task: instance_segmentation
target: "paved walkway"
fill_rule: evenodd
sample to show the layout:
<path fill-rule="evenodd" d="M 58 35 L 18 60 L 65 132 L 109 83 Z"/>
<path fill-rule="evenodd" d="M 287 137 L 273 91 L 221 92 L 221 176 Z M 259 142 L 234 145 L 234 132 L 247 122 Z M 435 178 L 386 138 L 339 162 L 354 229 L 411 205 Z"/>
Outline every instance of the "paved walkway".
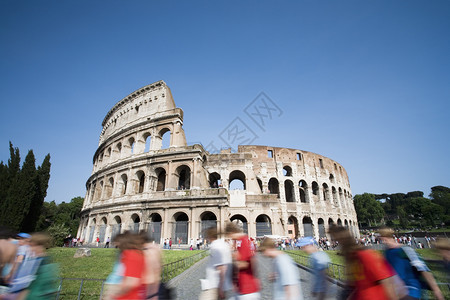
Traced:
<path fill-rule="evenodd" d="M 176 299 L 189 300 L 197 300 L 201 290 L 200 283 L 200 279 L 205 278 L 205 270 L 208 257 L 196 263 L 190 268 L 169 282 L 168 285 L 175 288 L 176 292 Z M 270 259 L 262 256 L 258 254 L 258 274 L 262 287 L 261 292 L 262 300 L 268 300 L 272 299 L 271 284 L 268 279 L 272 263 Z M 299 268 L 303 293 L 304 299 L 306 300 L 313 299 L 311 296 L 311 273 Z M 329 299 L 335 299 L 340 289 L 340 288 L 335 285 L 330 285 Z"/>

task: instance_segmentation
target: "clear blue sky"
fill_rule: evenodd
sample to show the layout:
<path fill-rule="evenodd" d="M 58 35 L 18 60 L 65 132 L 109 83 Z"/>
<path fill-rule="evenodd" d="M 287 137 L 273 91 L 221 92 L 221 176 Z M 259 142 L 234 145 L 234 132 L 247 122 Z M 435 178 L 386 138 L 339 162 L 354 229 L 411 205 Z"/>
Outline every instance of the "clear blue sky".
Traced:
<path fill-rule="evenodd" d="M 34 149 L 39 165 L 47 153 L 51 154 L 52 171 L 47 200 L 68 201 L 74 196 L 85 196 L 85 183 L 92 170 L 92 158 L 97 146 L 103 118 L 115 103 L 138 88 L 162 79 L 171 87 L 177 105 L 185 111 L 184 127 L 189 143 L 215 141 L 221 147 L 218 136 L 237 116 L 259 136 L 253 144 L 295 148 L 319 153 L 341 163 L 349 174 L 353 195 L 365 192 L 388 193 L 422 190 L 427 196 L 434 185 L 450 185 L 450 0 L 423 1 L 170 1 L 29 1 L 1 0 L 0 5 L 0 160 L 6 162 L 9 157 L 8 141 L 19 147 L 24 158 L 28 149 Z M 255 125 L 243 111 L 260 92 L 265 92 L 280 108 L 282 115 L 271 120 L 263 130 Z"/>

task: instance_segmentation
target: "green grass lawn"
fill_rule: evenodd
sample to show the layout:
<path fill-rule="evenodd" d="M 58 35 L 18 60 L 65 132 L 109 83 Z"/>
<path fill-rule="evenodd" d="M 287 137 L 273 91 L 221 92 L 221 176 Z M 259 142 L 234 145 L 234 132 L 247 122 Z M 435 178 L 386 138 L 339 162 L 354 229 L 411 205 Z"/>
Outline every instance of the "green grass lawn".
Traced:
<path fill-rule="evenodd" d="M 73 258 L 77 248 L 53 248 L 48 251 L 54 262 L 59 263 L 60 273 L 60 277 L 65 278 L 98 279 L 105 279 L 111 273 L 114 263 L 117 258 L 118 253 L 116 249 L 92 248 L 90 257 Z M 62 280 L 60 299 L 77 299 L 80 286 L 82 280 Z M 81 299 L 99 299 L 101 289 L 102 285 L 102 281 L 97 281 L 85 280 L 83 284 Z M 201 250 L 188 251 L 182 250 L 163 250 L 163 264 L 167 264 L 187 258 L 203 251 Z M 186 267 L 182 267 L 171 268 L 167 280 L 172 278 L 186 270 L 190 266 L 189 263 Z M 194 259 L 191 264 L 195 263 Z"/>

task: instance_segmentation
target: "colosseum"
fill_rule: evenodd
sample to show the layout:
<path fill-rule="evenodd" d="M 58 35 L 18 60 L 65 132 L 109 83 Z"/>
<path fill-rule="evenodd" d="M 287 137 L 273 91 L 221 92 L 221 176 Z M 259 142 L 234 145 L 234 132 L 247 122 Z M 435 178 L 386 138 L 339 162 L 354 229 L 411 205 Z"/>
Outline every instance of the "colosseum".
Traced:
<path fill-rule="evenodd" d="M 98 146 L 93 158 L 93 171 L 86 183 L 87 190 L 82 210 L 78 237 L 89 243 L 99 237 L 101 242 L 125 230 L 147 230 L 157 243 L 166 238 L 185 244 L 192 238 L 202 237 L 204 230 L 212 226 L 223 228 L 226 221 L 237 221 L 250 237 L 261 237 L 265 235 L 274 235 L 292 237 L 305 236 L 326 237 L 328 225 L 335 223 L 349 227 L 355 235 L 359 232 L 347 173 L 339 163 L 321 155 L 301 150 L 266 146 L 240 145 L 236 153 L 228 149 L 215 153 L 208 153 L 201 144 L 187 145 L 183 124 L 183 110 L 176 107 L 169 87 L 162 80 L 135 91 L 114 105 L 104 118 Z"/>

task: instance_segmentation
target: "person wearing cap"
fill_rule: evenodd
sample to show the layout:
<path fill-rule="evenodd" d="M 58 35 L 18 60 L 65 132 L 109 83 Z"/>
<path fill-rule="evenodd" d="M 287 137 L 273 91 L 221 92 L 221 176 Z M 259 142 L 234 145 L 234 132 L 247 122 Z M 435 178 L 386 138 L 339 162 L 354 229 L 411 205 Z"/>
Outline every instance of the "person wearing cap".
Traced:
<path fill-rule="evenodd" d="M 316 243 L 313 237 L 303 237 L 297 244 L 298 248 L 299 247 L 309 255 L 309 264 L 313 271 L 312 296 L 317 299 L 325 299 L 327 291 L 328 286 L 327 275 L 328 264 L 330 263 L 330 258 L 324 251 L 320 251 L 315 245 Z"/>
<path fill-rule="evenodd" d="M 17 234 L 18 243 L 18 247 L 15 260 L 12 268 L 8 276 L 5 278 L 7 282 L 13 279 L 14 275 L 17 271 L 22 263 L 28 258 L 29 258 L 31 254 L 31 250 L 29 245 L 29 241 L 31 237 L 31 235 L 27 233 L 21 233 Z"/>
<path fill-rule="evenodd" d="M 273 239 L 265 238 L 261 244 L 259 250 L 264 255 L 273 259 L 273 272 L 272 295 L 274 300 L 292 300 L 290 299 L 302 300 L 303 298 L 298 268 L 288 254 L 287 254 L 282 251 L 278 250 Z"/>

